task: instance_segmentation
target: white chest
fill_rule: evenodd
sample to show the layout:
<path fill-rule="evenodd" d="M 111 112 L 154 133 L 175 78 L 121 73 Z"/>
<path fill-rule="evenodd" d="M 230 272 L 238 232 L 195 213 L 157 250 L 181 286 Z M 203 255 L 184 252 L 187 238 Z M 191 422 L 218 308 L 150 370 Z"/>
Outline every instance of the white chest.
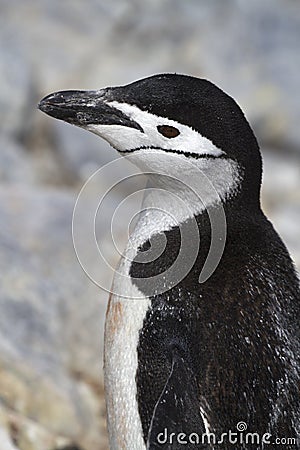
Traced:
<path fill-rule="evenodd" d="M 110 440 L 110 449 L 115 450 L 124 449 L 141 450 L 145 447 L 140 419 L 138 411 L 136 383 L 135 381 L 138 362 L 137 349 L 140 331 L 143 325 L 143 321 L 151 301 L 143 295 L 132 283 L 129 276 L 130 260 L 122 259 L 113 283 L 112 291 L 118 292 L 118 294 L 111 294 L 107 311 L 105 330 L 105 344 L 104 359 L 105 385 L 108 421 L 108 428 Z M 134 254 L 132 247 L 126 254 Z"/>

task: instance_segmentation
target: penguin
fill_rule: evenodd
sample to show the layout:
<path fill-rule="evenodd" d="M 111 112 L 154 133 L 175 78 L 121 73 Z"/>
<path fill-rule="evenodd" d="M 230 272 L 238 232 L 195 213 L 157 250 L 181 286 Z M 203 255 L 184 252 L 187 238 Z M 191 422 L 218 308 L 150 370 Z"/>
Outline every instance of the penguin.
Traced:
<path fill-rule="evenodd" d="M 166 73 L 154 75 L 123 86 L 110 87 L 94 91 L 60 91 L 46 96 L 39 104 L 39 108 L 48 115 L 93 132 L 109 142 L 115 149 L 148 175 L 150 186 L 145 195 L 142 213 L 129 240 L 116 272 L 107 311 L 105 331 L 104 365 L 108 428 L 111 450 L 176 449 L 266 449 L 283 442 L 286 449 L 300 449 L 299 353 L 299 334 L 300 300 L 299 279 L 286 247 L 261 209 L 260 196 L 262 173 L 262 160 L 257 140 L 241 109 L 233 99 L 210 81 L 186 75 Z M 200 279 L 209 258 L 212 262 L 207 275 Z M 211 254 L 212 241 L 217 241 L 216 252 Z"/>

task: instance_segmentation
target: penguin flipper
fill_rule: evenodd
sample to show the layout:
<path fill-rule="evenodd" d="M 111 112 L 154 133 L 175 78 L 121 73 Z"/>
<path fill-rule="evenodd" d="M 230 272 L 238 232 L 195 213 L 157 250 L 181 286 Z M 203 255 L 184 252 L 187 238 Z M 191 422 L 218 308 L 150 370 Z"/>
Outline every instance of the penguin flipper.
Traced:
<path fill-rule="evenodd" d="M 197 443 L 197 449 L 206 448 L 201 446 L 201 437 L 205 432 L 205 426 L 200 412 L 199 395 L 197 385 L 196 378 L 184 359 L 176 353 L 173 356 L 171 370 L 162 392 L 155 406 L 148 434 L 147 449 L 151 450 L 162 449 L 182 450 L 184 444 L 184 449 L 195 449 L 195 444 Z M 193 433 L 193 439 L 197 439 L 196 435 L 199 436 L 199 443 L 194 441 L 189 443 L 189 438 Z"/>

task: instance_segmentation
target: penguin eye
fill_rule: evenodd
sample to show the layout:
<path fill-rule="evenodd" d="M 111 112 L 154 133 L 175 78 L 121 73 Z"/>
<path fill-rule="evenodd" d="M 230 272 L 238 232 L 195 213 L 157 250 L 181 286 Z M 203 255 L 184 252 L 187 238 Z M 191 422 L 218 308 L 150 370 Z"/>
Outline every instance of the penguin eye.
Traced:
<path fill-rule="evenodd" d="M 157 128 L 158 132 L 164 136 L 165 137 L 169 138 L 173 138 L 177 137 L 180 133 L 180 131 L 176 128 L 171 126 L 165 125 L 158 125 Z"/>

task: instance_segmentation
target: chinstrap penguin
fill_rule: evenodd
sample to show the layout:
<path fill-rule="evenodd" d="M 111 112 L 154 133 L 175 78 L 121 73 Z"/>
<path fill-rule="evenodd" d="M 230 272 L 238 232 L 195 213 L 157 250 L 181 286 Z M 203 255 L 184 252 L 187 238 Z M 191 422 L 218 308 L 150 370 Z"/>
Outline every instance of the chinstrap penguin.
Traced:
<path fill-rule="evenodd" d="M 258 143 L 249 124 L 235 101 L 209 81 L 184 75 L 162 74 L 142 79 L 128 85 L 101 89 L 97 91 L 64 91 L 51 94 L 40 101 L 39 108 L 49 115 L 86 129 L 104 138 L 122 155 L 129 155 L 132 162 L 149 175 L 153 188 L 145 197 L 146 213 L 141 216 L 118 267 L 107 312 L 105 335 L 105 381 L 109 437 L 111 450 L 222 448 L 227 449 L 256 449 L 271 448 L 276 438 L 299 438 L 300 429 L 299 374 L 299 322 L 300 302 L 299 281 L 287 249 L 259 206 L 262 166 Z M 204 282 L 199 282 L 199 277 L 209 253 L 212 239 L 211 213 L 223 210 L 226 218 L 226 241 L 223 236 L 222 256 L 216 267 Z M 185 241 L 186 253 L 180 265 L 190 264 L 186 273 L 168 277 L 167 269 L 175 264 L 181 250 L 183 236 L 191 236 Z M 260 440 L 245 442 L 236 426 L 243 420 L 249 433 L 257 433 Z M 154 260 L 143 260 L 143 255 L 159 246 L 163 237 L 165 248 Z M 237 432 L 238 439 L 234 445 L 224 438 L 221 445 L 217 440 L 230 431 Z M 213 432 L 217 439 L 202 442 L 200 437 Z M 298 449 L 300 444 L 291 441 L 283 448 Z M 271 436 L 266 444 L 261 440 L 266 434 Z M 194 252 L 191 265 L 188 256 Z"/>

